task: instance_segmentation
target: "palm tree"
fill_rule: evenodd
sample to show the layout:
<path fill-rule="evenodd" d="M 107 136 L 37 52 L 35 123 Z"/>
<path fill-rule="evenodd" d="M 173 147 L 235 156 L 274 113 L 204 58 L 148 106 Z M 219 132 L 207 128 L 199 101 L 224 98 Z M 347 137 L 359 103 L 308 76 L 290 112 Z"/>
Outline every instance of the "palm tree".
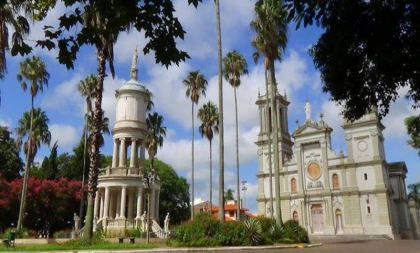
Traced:
<path fill-rule="evenodd" d="M 147 89 L 146 90 L 146 100 L 147 98 L 146 111 L 149 112 L 150 112 L 154 106 L 154 104 L 152 100 L 153 100 L 153 93 Z"/>
<path fill-rule="evenodd" d="M 22 145 L 23 140 L 26 136 L 28 140 L 24 141 L 23 150 L 26 156 L 26 161 L 24 179 L 22 193 L 20 210 L 18 223 L 17 230 L 20 231 L 22 230 L 23 222 L 23 214 L 25 213 L 26 203 L 26 198 L 29 176 L 30 178 L 30 169 L 34 159 L 41 144 L 45 144 L 50 145 L 51 137 L 51 133 L 49 132 L 48 125 L 49 120 L 45 112 L 40 109 L 41 108 L 36 108 L 24 113 L 22 118 L 18 122 L 18 126 L 15 130 L 17 134 L 17 145 L 19 149 Z"/>
<path fill-rule="evenodd" d="M 256 33 L 252 44 L 257 47 L 257 51 L 262 53 L 265 57 L 265 67 L 270 71 L 270 89 L 272 98 L 270 101 L 272 110 L 273 126 L 273 142 L 275 182 L 276 199 L 275 212 L 277 223 L 282 224 L 280 201 L 280 192 L 279 167 L 280 157 L 278 143 L 278 121 L 275 98 L 277 90 L 276 86 L 274 62 L 276 59 L 280 60 L 287 43 L 287 12 L 284 7 L 282 1 L 272 0 L 259 0 L 255 6 L 255 17 L 251 24 L 251 26 Z"/>
<path fill-rule="evenodd" d="M 145 141 L 145 145 L 148 152 L 150 164 L 150 171 L 153 171 L 154 167 L 154 159 L 157 153 L 157 151 L 158 147 L 162 147 L 163 143 L 163 137 L 166 136 L 166 128 L 163 124 L 163 116 L 162 116 L 155 112 L 154 114 L 148 114 L 148 118 L 146 120 L 147 129 L 147 133 Z"/>
<path fill-rule="evenodd" d="M 216 8 L 217 33 L 218 55 L 218 80 L 219 114 L 219 206 L 222 207 L 224 206 L 224 162 L 224 131 L 223 108 L 223 89 L 222 66 L 222 50 L 221 33 L 220 10 L 219 0 L 214 0 Z M 225 218 L 225 212 L 224 208 L 219 208 L 219 218 L 220 222 L 224 222 Z"/>
<path fill-rule="evenodd" d="M 32 16 L 28 8 L 27 1 L 19 1 L 8 1 L 0 6 L 0 76 L 4 76 L 7 71 L 6 57 L 6 53 L 9 49 L 9 33 L 8 26 L 12 27 L 14 31 L 12 35 L 13 40 L 13 44 L 22 45 L 24 37 L 30 33 L 30 27 L 29 23 L 25 17 L 20 15 L 23 11 L 27 16 Z"/>
<path fill-rule="evenodd" d="M 189 73 L 189 74 L 185 80 L 183 80 L 183 84 L 187 87 L 186 96 L 190 98 L 192 103 L 191 111 L 192 127 L 192 134 L 191 132 L 192 140 L 192 147 L 191 151 L 192 155 L 191 182 L 191 199 L 192 203 L 191 208 L 191 220 L 194 216 L 194 104 L 198 104 L 199 99 L 201 95 L 206 96 L 206 87 L 208 83 L 203 74 L 202 74 L 197 70 Z"/>
<path fill-rule="evenodd" d="M 240 217 L 240 187 L 239 183 L 240 179 L 239 166 L 239 155 L 238 132 L 238 121 L 237 100 L 237 96 L 236 91 L 237 87 L 241 84 L 241 76 L 248 73 L 247 67 L 247 63 L 243 55 L 234 50 L 233 52 L 229 52 L 225 58 L 223 59 L 224 67 L 223 71 L 224 77 L 231 85 L 234 89 L 235 116 L 236 128 L 236 167 L 237 201 L 238 201 L 237 208 L 237 217 Z"/>
<path fill-rule="evenodd" d="M 209 101 L 210 102 L 205 103 L 202 108 L 200 108 L 197 115 L 199 119 L 200 119 L 202 123 L 199 128 L 199 131 L 202 137 L 206 136 L 209 141 L 210 149 L 210 165 L 209 169 L 210 173 L 209 181 L 210 189 L 209 193 L 210 209 L 210 213 L 212 209 L 212 141 L 214 133 L 219 133 L 219 113 L 217 107 L 213 102 Z"/>
<path fill-rule="evenodd" d="M 93 221 L 94 201 L 97 189 L 99 168 L 98 167 L 98 163 L 100 144 L 102 127 L 104 115 L 102 108 L 102 98 L 104 86 L 104 80 L 106 76 L 106 62 L 108 62 L 109 67 L 112 77 L 115 78 L 115 73 L 113 63 L 114 56 L 113 51 L 113 46 L 117 39 L 119 31 L 114 29 L 107 29 L 109 28 L 106 20 L 102 18 L 99 12 L 96 12 L 92 6 L 88 5 L 85 9 L 84 18 L 84 27 L 91 28 L 98 30 L 98 36 L 94 43 L 95 44 L 98 63 L 97 74 L 97 82 L 95 86 L 95 100 L 93 114 L 93 121 L 91 135 L 90 150 L 90 166 L 88 184 L 87 209 L 84 233 L 83 232 L 84 238 L 92 238 L 93 232 Z"/>
<path fill-rule="evenodd" d="M 230 200 L 234 200 L 234 194 L 233 196 L 234 191 L 235 190 L 233 190 L 229 188 L 228 188 L 224 195 L 225 201 Z"/>
<path fill-rule="evenodd" d="M 47 71 L 46 65 L 38 56 L 34 56 L 31 58 L 27 58 L 20 63 L 19 71 L 17 77 L 17 79 L 20 83 L 23 90 L 26 91 L 29 85 L 29 87 L 31 98 L 30 118 L 29 123 L 28 144 L 27 142 L 28 147 L 31 147 L 35 144 L 32 143 L 35 137 L 31 137 L 33 130 L 37 130 L 33 127 L 34 121 L 34 100 L 38 93 L 39 92 L 43 92 L 44 85 L 48 87 L 49 74 Z M 23 215 L 25 211 L 26 199 L 27 187 L 32 160 L 30 159 L 35 155 L 29 152 L 26 158 L 25 171 L 22 192 L 19 215 L 18 219 L 18 223 L 17 228 L 19 232 L 22 229 Z M 25 82 L 28 81 L 29 83 Z"/>
<path fill-rule="evenodd" d="M 86 159 L 86 155 L 87 141 L 89 133 L 88 126 L 88 117 L 91 117 L 92 109 L 92 101 L 95 96 L 95 86 L 97 82 L 97 77 L 90 73 L 84 80 L 79 81 L 77 88 L 81 95 L 85 98 L 86 106 L 85 122 L 84 131 L 84 139 L 83 162 L 83 169 L 82 180 L 81 195 L 81 199 L 79 217 L 83 217 L 83 209 L 85 181 Z"/>
<path fill-rule="evenodd" d="M 409 198 L 413 199 L 416 203 L 420 203 L 420 183 L 416 183 L 408 185 L 408 188 L 410 191 L 408 195 Z"/>

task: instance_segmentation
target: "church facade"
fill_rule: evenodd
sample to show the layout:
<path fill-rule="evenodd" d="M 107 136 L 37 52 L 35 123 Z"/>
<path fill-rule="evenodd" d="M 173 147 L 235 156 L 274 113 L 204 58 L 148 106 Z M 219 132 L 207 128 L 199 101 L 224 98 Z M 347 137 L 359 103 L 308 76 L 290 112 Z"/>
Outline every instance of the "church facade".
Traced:
<path fill-rule="evenodd" d="M 272 208 L 279 201 L 283 221 L 296 220 L 312 235 L 334 235 L 347 234 L 370 235 L 385 235 L 391 238 L 418 238 L 418 215 L 409 208 L 405 182 L 407 171 L 405 162 L 388 163 L 385 156 L 383 131 L 384 127 L 375 111 L 354 122 L 344 121 L 343 127 L 345 135 L 347 154 L 342 151 L 334 152 L 331 146 L 331 133 L 333 129 L 325 122 L 322 113 L 317 120 L 312 118 L 310 103 L 306 103 L 305 109 L 306 119 L 300 126 L 297 121 L 293 133 L 289 134 L 288 119 L 288 100 L 277 92 L 276 97 L 277 110 L 273 110 L 266 104 L 266 96 L 259 95 L 256 103 L 260 112 L 260 130 L 257 141 L 259 162 L 258 175 L 258 214 L 273 218 L 276 208 Z M 272 161 L 272 138 L 269 138 L 272 127 L 271 114 L 272 110 L 277 112 L 279 135 L 279 168 L 280 196 L 275 196 L 274 166 Z M 271 195 L 275 204 L 271 205 Z"/>

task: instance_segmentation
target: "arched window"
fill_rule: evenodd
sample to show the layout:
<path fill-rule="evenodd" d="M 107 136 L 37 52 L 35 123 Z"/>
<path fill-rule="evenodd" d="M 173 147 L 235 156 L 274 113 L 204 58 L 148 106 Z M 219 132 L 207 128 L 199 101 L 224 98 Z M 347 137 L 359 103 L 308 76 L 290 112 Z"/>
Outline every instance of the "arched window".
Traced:
<path fill-rule="evenodd" d="M 340 187 L 339 178 L 337 174 L 333 174 L 332 179 L 333 190 L 334 189 L 339 189 Z"/>
<path fill-rule="evenodd" d="M 291 193 L 297 193 L 296 179 L 294 178 L 292 179 L 291 180 Z"/>
<path fill-rule="evenodd" d="M 299 212 L 295 211 L 293 213 L 293 219 L 294 221 L 298 221 L 299 220 L 298 217 L 298 213 Z"/>

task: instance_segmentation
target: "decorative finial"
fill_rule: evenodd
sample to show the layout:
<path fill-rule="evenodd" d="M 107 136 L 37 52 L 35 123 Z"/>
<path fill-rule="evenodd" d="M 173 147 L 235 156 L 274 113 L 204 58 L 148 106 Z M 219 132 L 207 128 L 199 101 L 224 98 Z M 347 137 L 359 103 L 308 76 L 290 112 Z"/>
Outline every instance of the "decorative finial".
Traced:
<path fill-rule="evenodd" d="M 299 124 L 299 119 L 296 118 L 295 122 L 296 124 L 295 129 L 298 129 L 299 127 L 298 122 Z"/>
<path fill-rule="evenodd" d="M 284 98 L 287 99 L 287 96 L 286 89 L 284 89 Z"/>
<path fill-rule="evenodd" d="M 304 106 L 306 117 L 306 121 L 310 121 L 311 119 L 311 106 L 308 100 L 306 100 L 305 107 Z"/>
<path fill-rule="evenodd" d="M 130 79 L 133 80 L 137 81 L 137 76 L 138 72 L 137 65 L 137 60 L 138 56 L 137 51 L 137 45 L 133 55 L 132 64 L 130 74 Z"/>
<path fill-rule="evenodd" d="M 325 123 L 323 119 L 324 116 L 322 112 L 319 114 L 320 119 L 320 123 L 323 124 Z"/>
<path fill-rule="evenodd" d="M 260 94 L 260 88 L 258 86 L 258 97 L 262 96 Z"/>

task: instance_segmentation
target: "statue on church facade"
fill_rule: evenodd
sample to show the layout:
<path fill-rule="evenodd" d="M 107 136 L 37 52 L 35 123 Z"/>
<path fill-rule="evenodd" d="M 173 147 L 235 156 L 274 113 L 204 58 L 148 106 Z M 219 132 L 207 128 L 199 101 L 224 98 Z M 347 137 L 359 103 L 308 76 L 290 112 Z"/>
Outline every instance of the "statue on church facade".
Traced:
<path fill-rule="evenodd" d="M 306 121 L 312 120 L 311 119 L 311 106 L 308 100 L 306 100 L 305 107 L 304 106 L 306 117 Z"/>

